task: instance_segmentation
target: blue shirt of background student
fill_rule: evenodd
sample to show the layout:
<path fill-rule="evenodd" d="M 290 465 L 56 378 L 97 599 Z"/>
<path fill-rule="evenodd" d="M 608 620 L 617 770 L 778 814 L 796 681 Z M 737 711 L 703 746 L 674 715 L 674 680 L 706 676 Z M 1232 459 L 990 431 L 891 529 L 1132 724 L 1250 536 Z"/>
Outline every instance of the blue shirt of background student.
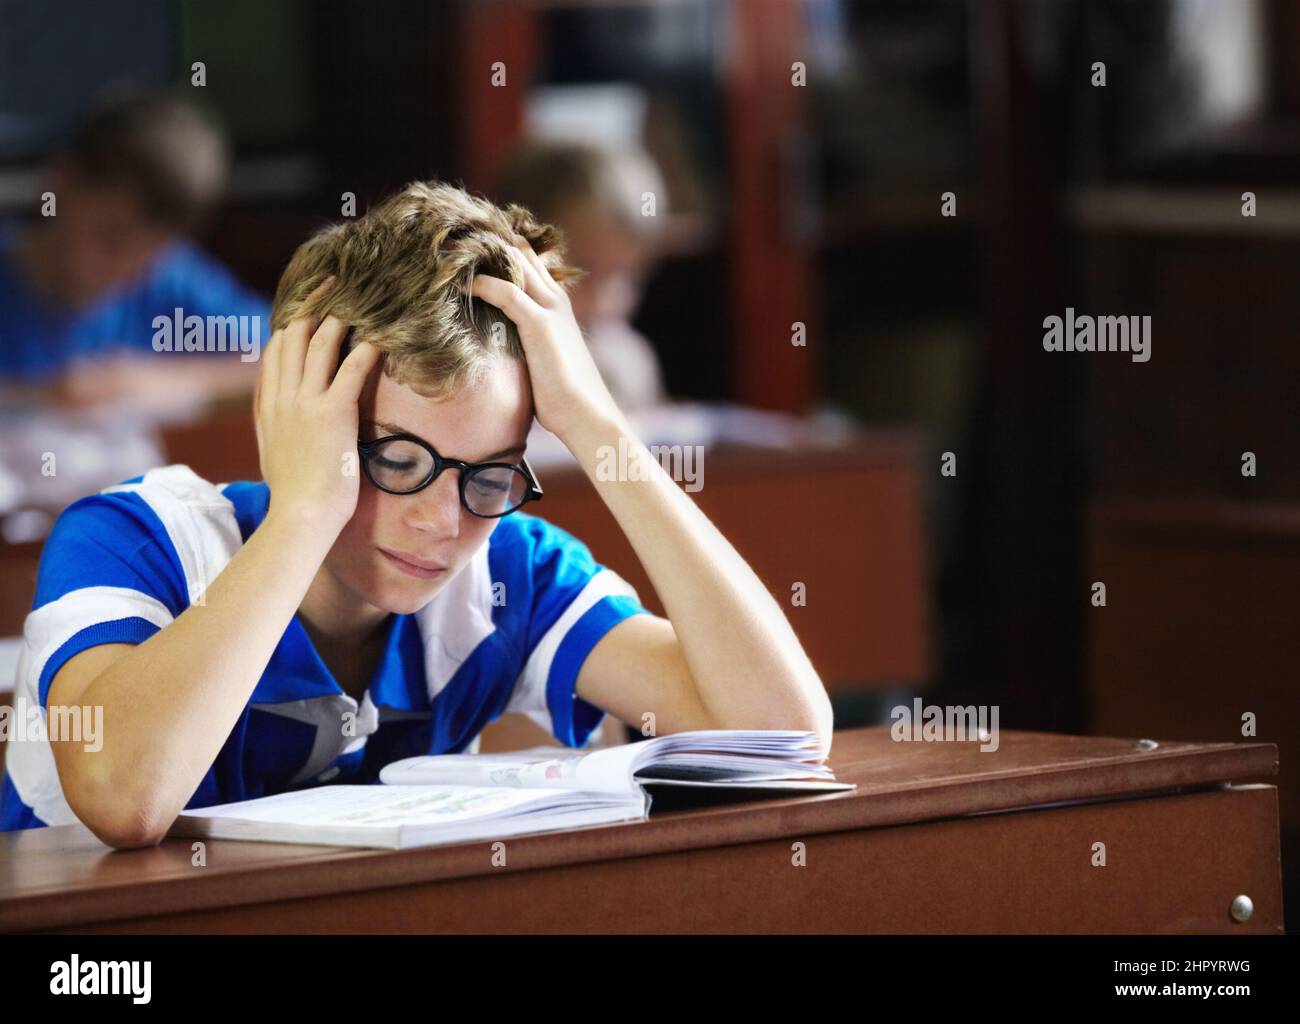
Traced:
<path fill-rule="evenodd" d="M 172 321 L 176 307 L 187 316 L 261 316 L 262 341 L 269 337 L 270 307 L 265 299 L 242 286 L 230 272 L 189 242 L 177 241 L 167 246 L 144 277 L 128 287 L 116 289 L 82 310 L 55 309 L 31 291 L 18 263 L 16 247 L 21 236 L 18 224 L 0 224 L 0 377 L 32 384 L 48 383 L 59 376 L 75 358 L 108 355 L 122 350 L 153 355 L 154 318 L 161 315 Z"/>

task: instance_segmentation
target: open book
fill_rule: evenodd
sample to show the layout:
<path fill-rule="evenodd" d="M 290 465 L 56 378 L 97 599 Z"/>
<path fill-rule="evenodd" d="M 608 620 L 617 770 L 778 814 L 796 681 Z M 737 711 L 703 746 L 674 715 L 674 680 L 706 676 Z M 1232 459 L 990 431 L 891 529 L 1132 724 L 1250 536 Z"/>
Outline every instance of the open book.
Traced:
<path fill-rule="evenodd" d="M 590 752 L 560 747 L 540 747 L 502 754 L 422 756 L 395 762 L 380 770 L 381 785 L 326 785 L 257 799 L 181 812 L 168 834 L 178 836 L 370 847 L 401 848 L 503 838 L 522 834 L 645 819 L 652 800 L 646 786 L 703 787 L 728 790 L 829 791 L 852 789 L 852 785 L 835 782 L 812 732 L 719 730 L 680 733 Z"/>

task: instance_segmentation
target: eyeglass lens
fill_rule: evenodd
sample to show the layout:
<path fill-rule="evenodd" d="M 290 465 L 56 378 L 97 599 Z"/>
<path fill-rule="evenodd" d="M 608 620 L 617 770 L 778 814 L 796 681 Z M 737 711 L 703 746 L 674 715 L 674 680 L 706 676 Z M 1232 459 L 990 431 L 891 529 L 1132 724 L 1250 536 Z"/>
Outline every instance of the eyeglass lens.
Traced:
<path fill-rule="evenodd" d="M 368 458 L 368 470 L 375 483 L 387 490 L 404 493 L 420 489 L 433 472 L 435 463 L 432 453 L 422 446 L 406 439 L 396 439 L 377 446 Z M 463 489 L 465 503 L 473 513 L 482 516 L 498 516 L 521 505 L 528 489 L 528 479 L 518 467 L 491 466 L 470 472 Z"/>

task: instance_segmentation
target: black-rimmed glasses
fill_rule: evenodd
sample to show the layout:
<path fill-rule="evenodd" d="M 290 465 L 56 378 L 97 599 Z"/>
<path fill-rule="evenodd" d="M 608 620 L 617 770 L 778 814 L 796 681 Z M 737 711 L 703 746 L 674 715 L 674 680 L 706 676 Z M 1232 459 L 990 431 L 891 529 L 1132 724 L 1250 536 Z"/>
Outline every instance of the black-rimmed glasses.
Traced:
<path fill-rule="evenodd" d="M 365 476 L 379 489 L 391 494 L 413 494 L 427 487 L 449 466 L 459 470 L 459 492 L 463 507 L 473 515 L 483 518 L 498 518 L 514 511 L 529 501 L 540 499 L 543 493 L 526 459 L 522 459 L 519 465 L 496 462 L 473 464 L 443 457 L 422 439 L 408 434 L 395 434 L 369 441 L 357 441 Z"/>

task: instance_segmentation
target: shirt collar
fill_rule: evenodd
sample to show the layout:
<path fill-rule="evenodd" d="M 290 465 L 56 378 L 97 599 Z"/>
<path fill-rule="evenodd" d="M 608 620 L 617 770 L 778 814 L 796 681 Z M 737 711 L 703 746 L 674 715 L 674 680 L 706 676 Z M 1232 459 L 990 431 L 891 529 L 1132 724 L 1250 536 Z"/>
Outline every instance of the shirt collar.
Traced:
<path fill-rule="evenodd" d="M 414 615 L 393 615 L 379 663 L 368 684 L 369 695 L 375 707 L 407 712 L 428 712 L 431 707 L 426 681 L 423 642 Z M 254 693 L 254 700 L 259 703 L 276 703 L 333 695 L 343 695 L 343 691 L 315 649 L 299 617 L 295 613 Z M 242 537 L 246 541 L 265 518 L 269 505 L 269 487 L 263 482 L 238 482 L 227 485 L 223 492 L 233 504 Z"/>

